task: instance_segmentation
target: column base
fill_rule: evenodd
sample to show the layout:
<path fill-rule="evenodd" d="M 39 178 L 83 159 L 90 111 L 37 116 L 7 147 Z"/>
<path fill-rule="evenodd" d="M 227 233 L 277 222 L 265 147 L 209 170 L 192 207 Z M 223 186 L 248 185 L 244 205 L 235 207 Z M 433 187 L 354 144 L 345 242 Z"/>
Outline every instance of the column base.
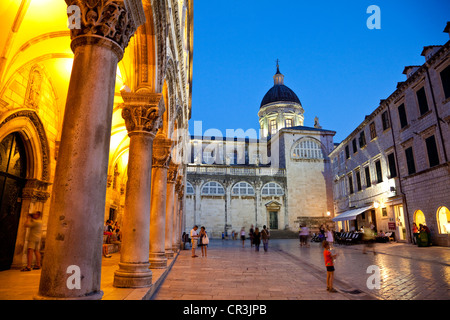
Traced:
<path fill-rule="evenodd" d="M 173 250 L 169 249 L 166 249 L 165 254 L 166 257 L 169 258 L 173 258 L 174 256 L 174 254 Z"/>
<path fill-rule="evenodd" d="M 99 292 L 95 292 L 90 294 L 78 297 L 55 297 L 40 295 L 39 294 L 33 297 L 33 300 L 101 300 L 103 296 L 103 291 L 100 290 Z"/>
<path fill-rule="evenodd" d="M 150 265 L 150 269 L 163 269 L 167 268 L 167 258 L 165 254 L 166 253 L 150 253 L 149 258 Z"/>
<path fill-rule="evenodd" d="M 114 276 L 114 282 L 112 286 L 122 288 L 135 288 L 152 287 L 152 273 L 150 269 L 148 263 L 119 263 L 119 270 L 115 271 Z"/>

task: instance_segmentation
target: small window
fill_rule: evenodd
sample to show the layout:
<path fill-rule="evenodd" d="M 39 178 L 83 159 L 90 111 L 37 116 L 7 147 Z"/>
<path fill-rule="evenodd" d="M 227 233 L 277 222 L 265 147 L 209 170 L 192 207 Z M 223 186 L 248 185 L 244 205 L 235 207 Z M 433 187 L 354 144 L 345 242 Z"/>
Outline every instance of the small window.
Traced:
<path fill-rule="evenodd" d="M 225 191 L 221 184 L 217 182 L 213 181 L 212 181 L 205 184 L 202 189 L 202 195 L 224 195 L 225 193 Z"/>
<path fill-rule="evenodd" d="M 397 173 L 395 159 L 394 153 L 390 153 L 388 156 L 388 161 L 390 174 L 390 178 L 392 178 L 397 177 Z"/>
<path fill-rule="evenodd" d="M 276 134 L 277 130 L 277 125 L 276 120 L 271 120 L 270 123 L 270 132 L 272 135 Z"/>
<path fill-rule="evenodd" d="M 389 116 L 387 111 L 386 111 L 382 113 L 381 117 L 382 119 L 382 123 L 383 131 L 388 129 L 389 128 L 390 128 Z"/>
<path fill-rule="evenodd" d="M 424 87 L 422 87 L 422 88 L 418 90 L 416 94 L 417 96 L 418 103 L 419 105 L 420 115 L 424 115 L 425 113 L 429 111 L 429 109 L 426 95 Z"/>
<path fill-rule="evenodd" d="M 288 128 L 292 127 L 292 119 L 286 119 L 285 122 L 285 127 Z"/>
<path fill-rule="evenodd" d="M 408 173 L 410 175 L 415 173 L 416 171 L 414 160 L 413 150 L 412 147 L 408 147 L 410 148 L 405 149 L 405 154 L 407 163 Z"/>
<path fill-rule="evenodd" d="M 369 126 L 370 128 L 370 134 L 371 140 L 375 139 L 377 136 L 377 134 L 375 124 L 374 122 L 371 122 Z"/>
<path fill-rule="evenodd" d="M 446 99 L 450 98 L 450 65 L 449 65 L 442 71 L 440 73 L 441 80 L 444 92 L 445 98 Z"/>
<path fill-rule="evenodd" d="M 366 144 L 365 134 L 363 130 L 362 132 L 360 132 L 359 140 L 359 144 L 360 148 L 363 148 Z"/>
<path fill-rule="evenodd" d="M 356 174 L 357 187 L 358 191 L 361 191 L 362 190 L 361 177 L 360 171 L 357 171 Z"/>
<path fill-rule="evenodd" d="M 352 144 L 353 149 L 353 153 L 356 153 L 357 151 L 357 146 L 356 139 L 353 139 Z"/>
<path fill-rule="evenodd" d="M 398 111 L 401 128 L 403 128 L 407 126 L 408 124 L 406 112 L 404 103 L 403 105 L 402 103 L 398 108 Z"/>
<path fill-rule="evenodd" d="M 354 193 L 353 182 L 352 176 L 350 176 L 352 175 L 348 176 L 349 189 L 349 193 L 352 194 Z"/>
<path fill-rule="evenodd" d="M 370 169 L 368 165 L 366 168 L 365 166 L 365 172 L 366 186 L 367 188 L 371 186 L 371 182 Z"/>
<path fill-rule="evenodd" d="M 253 188 L 249 183 L 245 182 L 240 182 L 236 184 L 235 184 L 232 190 L 232 194 L 235 195 L 254 195 L 255 193 Z"/>
<path fill-rule="evenodd" d="M 377 183 L 379 183 L 383 181 L 382 171 L 381 162 L 382 161 L 379 160 L 375 161 L 376 174 L 377 178 Z"/>
<path fill-rule="evenodd" d="M 429 162 L 430 168 L 439 164 L 439 157 L 436 143 L 435 136 L 433 135 L 426 139 L 425 139 L 427 151 Z"/>
<path fill-rule="evenodd" d="M 263 186 L 262 191 L 261 190 L 262 195 L 283 195 L 284 193 L 284 192 L 280 185 L 276 184 L 278 183 L 270 182 L 272 183 L 267 183 L 267 184 Z"/>

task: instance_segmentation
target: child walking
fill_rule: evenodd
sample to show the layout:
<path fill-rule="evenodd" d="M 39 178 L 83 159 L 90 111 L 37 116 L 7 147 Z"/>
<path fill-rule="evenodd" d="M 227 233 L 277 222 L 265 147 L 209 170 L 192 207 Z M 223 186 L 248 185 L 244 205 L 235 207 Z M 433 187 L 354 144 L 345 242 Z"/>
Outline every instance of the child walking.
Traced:
<path fill-rule="evenodd" d="M 324 249 L 323 255 L 324 254 L 325 265 L 327 270 L 327 291 L 332 292 L 336 292 L 338 291 L 333 288 L 334 272 L 335 268 L 334 267 L 334 260 L 337 256 L 337 254 L 333 255 L 330 250 L 330 245 L 328 241 L 324 241 L 323 240 L 322 245 Z"/>

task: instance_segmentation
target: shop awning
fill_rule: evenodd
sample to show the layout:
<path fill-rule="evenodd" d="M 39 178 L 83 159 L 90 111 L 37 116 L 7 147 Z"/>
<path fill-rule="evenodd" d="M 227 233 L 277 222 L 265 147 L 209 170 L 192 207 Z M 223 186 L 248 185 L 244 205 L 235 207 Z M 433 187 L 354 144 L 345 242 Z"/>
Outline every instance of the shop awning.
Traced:
<path fill-rule="evenodd" d="M 373 204 L 372 206 L 368 206 L 350 210 L 344 212 L 333 218 L 332 220 L 336 222 L 336 221 L 355 220 L 356 220 L 357 216 L 362 213 L 373 208 L 374 208 Z"/>

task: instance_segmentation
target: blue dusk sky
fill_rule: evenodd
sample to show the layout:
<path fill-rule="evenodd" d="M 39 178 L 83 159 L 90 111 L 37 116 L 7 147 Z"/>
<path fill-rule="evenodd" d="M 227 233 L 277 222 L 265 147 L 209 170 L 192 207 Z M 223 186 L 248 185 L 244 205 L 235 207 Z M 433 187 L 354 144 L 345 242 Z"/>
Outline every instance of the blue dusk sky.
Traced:
<path fill-rule="evenodd" d="M 345 1 L 237 0 L 220 1 L 194 0 L 194 47 L 192 109 L 189 131 L 193 135 L 195 121 L 202 121 L 201 128 L 197 126 L 197 133 L 204 134 L 207 129 L 218 129 L 225 137 L 226 129 L 259 130 L 258 113 L 261 101 L 266 93 L 273 85 L 273 76 L 276 71 L 276 60 L 280 59 L 280 71 L 285 75 L 285 84 L 297 94 L 305 111 L 304 125 L 313 127 L 315 115 L 323 128 L 336 131 L 334 142 L 341 142 L 379 105 L 379 101 L 386 98 L 395 91 L 397 83 L 405 80 L 406 76 L 402 73 L 405 66 L 423 64 L 425 60 L 421 53 L 424 46 L 445 44 L 450 36 L 442 31 L 450 17 L 450 0 Z M 371 4 L 380 7 L 380 29 L 369 29 L 366 22 L 373 14 L 365 12 Z"/>

